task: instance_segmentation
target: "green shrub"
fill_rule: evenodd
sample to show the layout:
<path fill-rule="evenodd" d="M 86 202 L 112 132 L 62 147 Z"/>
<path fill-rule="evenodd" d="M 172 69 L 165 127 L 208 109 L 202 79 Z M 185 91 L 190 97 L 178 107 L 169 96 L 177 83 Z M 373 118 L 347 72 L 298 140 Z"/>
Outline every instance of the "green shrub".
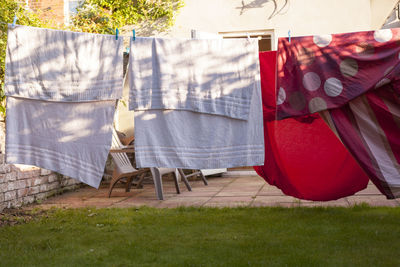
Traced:
<path fill-rule="evenodd" d="M 173 25 L 175 14 L 183 5 L 183 0 L 133 0 L 129 1 L 123 0 L 85 0 L 78 9 L 78 13 L 72 17 L 72 24 L 71 29 L 84 32 L 103 33 L 113 34 L 116 28 L 121 28 L 126 25 L 131 25 L 146 24 L 153 27 L 156 31 L 162 31 Z"/>

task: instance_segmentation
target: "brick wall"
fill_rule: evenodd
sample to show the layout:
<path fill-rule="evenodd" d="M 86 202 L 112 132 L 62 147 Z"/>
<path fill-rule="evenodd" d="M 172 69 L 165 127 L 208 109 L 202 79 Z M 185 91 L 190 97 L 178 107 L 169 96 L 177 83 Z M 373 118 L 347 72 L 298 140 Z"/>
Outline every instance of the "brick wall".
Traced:
<path fill-rule="evenodd" d="M 0 212 L 5 208 L 21 207 L 20 206 L 38 201 L 62 192 L 80 187 L 81 183 L 76 180 L 47 170 L 32 166 L 22 165 L 17 165 L 5 164 L 4 159 L 4 154 L 0 152 Z M 5 131 L 4 122 L 0 122 L 0 137 L 1 151 L 4 151 L 5 141 Z"/>
<path fill-rule="evenodd" d="M 28 1 L 29 5 L 29 9 L 30 8 L 34 10 L 40 10 L 42 13 L 42 17 L 46 19 L 51 19 L 56 21 L 57 23 L 62 24 L 64 23 L 64 1 L 68 1 L 66 0 L 30 0 Z"/>

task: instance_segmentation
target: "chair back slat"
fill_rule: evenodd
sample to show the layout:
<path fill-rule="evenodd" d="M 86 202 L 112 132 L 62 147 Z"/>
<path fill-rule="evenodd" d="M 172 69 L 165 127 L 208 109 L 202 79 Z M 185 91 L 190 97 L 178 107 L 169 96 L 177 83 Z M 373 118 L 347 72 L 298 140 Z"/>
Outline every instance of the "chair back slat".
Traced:
<path fill-rule="evenodd" d="M 127 166 L 131 166 L 131 163 L 126 153 L 121 153 L 111 153 L 111 155 L 115 162 L 118 166 L 121 170 L 122 169 Z M 115 129 L 113 127 L 112 136 L 112 145 L 111 147 L 116 149 L 124 147 L 123 146 L 121 142 Z"/>

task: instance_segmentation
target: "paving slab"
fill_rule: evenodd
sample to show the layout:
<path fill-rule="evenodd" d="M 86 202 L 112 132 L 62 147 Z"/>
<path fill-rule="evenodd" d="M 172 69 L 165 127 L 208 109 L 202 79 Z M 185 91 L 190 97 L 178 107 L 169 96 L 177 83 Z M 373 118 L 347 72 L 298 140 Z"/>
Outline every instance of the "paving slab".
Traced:
<path fill-rule="evenodd" d="M 212 198 L 203 205 L 203 206 L 208 207 L 239 207 L 248 206 L 252 203 L 253 199 L 251 196 L 247 196 L 219 197 L 217 196 Z"/>
<path fill-rule="evenodd" d="M 153 184 L 145 183 L 141 189 L 133 187 L 130 192 L 125 192 L 124 184 L 120 183 L 114 189 L 110 198 L 108 198 L 108 185 L 104 184 L 98 189 L 87 187 L 80 188 L 72 192 L 67 192 L 63 194 L 54 196 L 41 202 L 38 206 L 47 209 L 52 207 L 67 208 L 93 207 L 102 208 L 121 208 L 147 206 L 161 208 L 171 208 L 183 206 L 226 207 L 236 207 L 240 206 L 253 207 L 273 206 L 288 207 L 328 207 L 332 206 L 347 207 L 364 203 L 373 206 L 379 206 L 400 207 L 400 200 L 387 200 L 372 183 L 369 183 L 366 189 L 352 196 L 331 201 L 312 201 L 302 200 L 289 196 L 284 195 L 281 190 L 266 183 L 261 177 L 253 176 L 236 176 L 228 177 L 225 176 L 221 177 L 209 177 L 207 186 L 200 180 L 189 180 L 193 191 L 188 191 L 183 182 L 180 183 L 181 194 L 177 194 L 173 180 L 163 180 L 164 197 L 163 201 L 157 200 Z"/>

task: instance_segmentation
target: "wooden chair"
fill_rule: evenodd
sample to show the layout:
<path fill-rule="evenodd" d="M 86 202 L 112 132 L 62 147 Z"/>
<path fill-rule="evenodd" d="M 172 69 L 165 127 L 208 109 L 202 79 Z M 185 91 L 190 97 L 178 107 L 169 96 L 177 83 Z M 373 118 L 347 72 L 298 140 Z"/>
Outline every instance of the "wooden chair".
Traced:
<path fill-rule="evenodd" d="M 133 167 L 126 153 L 134 153 L 134 149 L 133 146 L 124 146 L 121 142 L 115 129 L 113 129 L 112 140 L 112 145 L 110 151 L 112 157 L 114 162 L 114 168 L 110 184 L 108 194 L 109 198 L 113 189 L 116 183 L 123 178 L 127 178 L 127 181 L 125 189 L 126 192 L 129 192 L 132 183 L 132 179 L 140 174 L 140 179 L 138 180 L 143 180 L 148 169 L 142 169 L 138 170 Z"/>

